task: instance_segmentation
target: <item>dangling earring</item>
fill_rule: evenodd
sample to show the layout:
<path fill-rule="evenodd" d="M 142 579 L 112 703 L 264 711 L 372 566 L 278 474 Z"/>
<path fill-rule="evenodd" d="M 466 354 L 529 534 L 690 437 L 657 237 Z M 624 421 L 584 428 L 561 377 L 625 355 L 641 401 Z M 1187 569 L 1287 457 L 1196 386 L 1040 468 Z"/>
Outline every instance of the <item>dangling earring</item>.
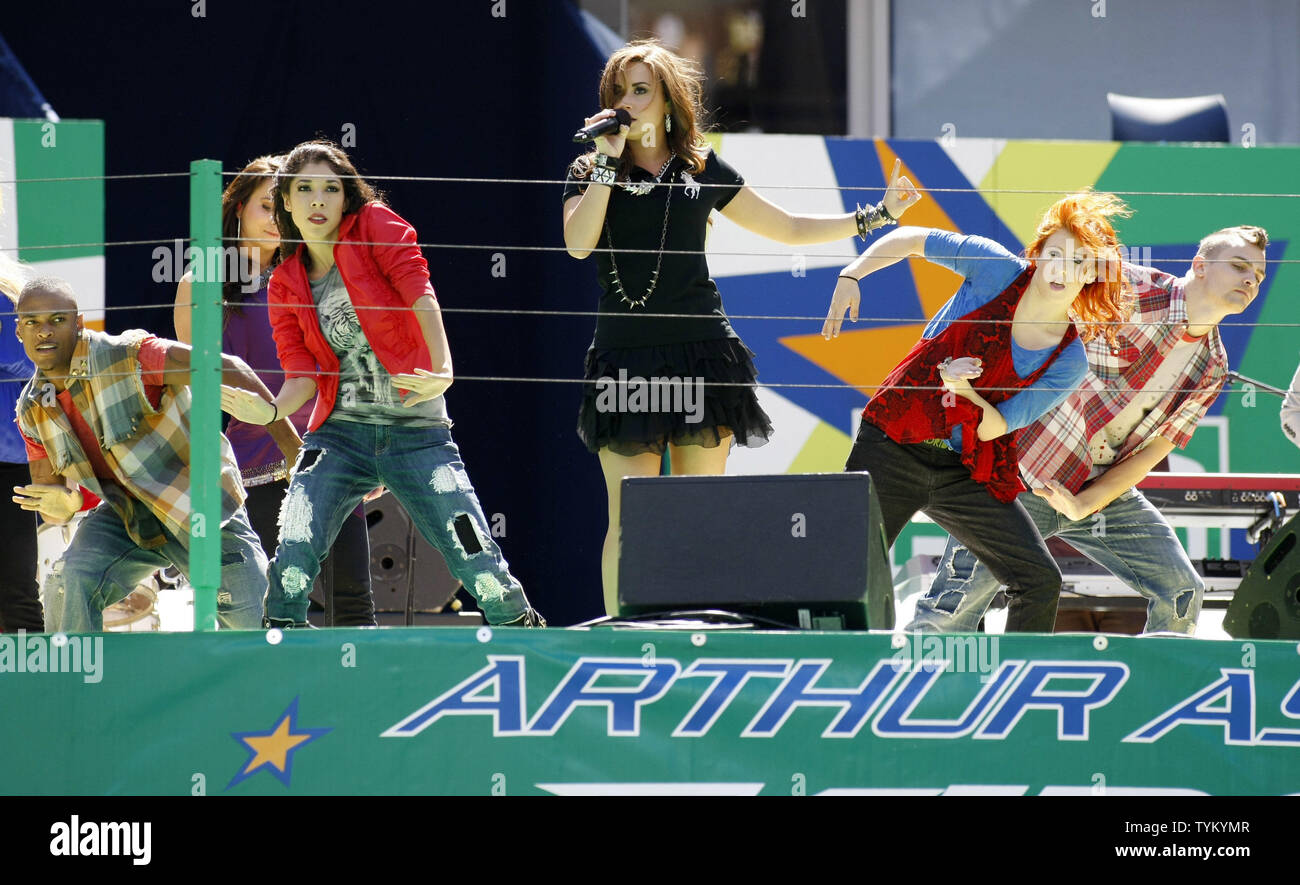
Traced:
<path fill-rule="evenodd" d="M 672 120 L 671 111 L 665 113 L 665 124 L 664 128 L 666 133 L 670 133 L 672 130 Z"/>

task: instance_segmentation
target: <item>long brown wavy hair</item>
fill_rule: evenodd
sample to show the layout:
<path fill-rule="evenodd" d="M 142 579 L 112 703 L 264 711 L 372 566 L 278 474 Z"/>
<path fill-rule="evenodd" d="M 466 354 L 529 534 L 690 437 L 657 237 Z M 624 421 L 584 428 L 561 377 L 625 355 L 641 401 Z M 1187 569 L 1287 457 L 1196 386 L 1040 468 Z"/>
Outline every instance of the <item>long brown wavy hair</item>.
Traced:
<path fill-rule="evenodd" d="M 703 172 L 709 147 L 702 134 L 706 113 L 702 107 L 703 71 L 695 61 L 677 55 L 652 38 L 632 42 L 612 54 L 606 64 L 600 80 L 598 92 L 601 108 L 613 108 L 622 96 L 622 74 L 633 64 L 644 63 L 649 67 L 669 106 L 672 123 L 671 131 L 666 133 L 670 150 L 687 163 L 693 173 Z M 575 176 L 583 178 L 589 176 L 597 152 L 595 148 L 576 159 L 572 166 Z M 626 178 L 632 164 L 629 151 L 625 149 L 620 159 L 618 178 Z"/>
<path fill-rule="evenodd" d="M 1082 288 L 1072 305 L 1081 340 L 1087 341 L 1103 333 L 1112 347 L 1116 342 L 1120 325 L 1130 315 L 1131 303 L 1122 271 L 1121 250 L 1118 238 L 1110 219 L 1131 216 L 1133 211 L 1116 195 L 1088 188 L 1059 200 L 1046 210 L 1037 227 L 1034 239 L 1026 249 L 1026 255 L 1035 269 L 1045 241 L 1058 230 L 1067 229 L 1079 245 L 1087 247 L 1096 258 L 1096 280 Z"/>
<path fill-rule="evenodd" d="M 330 140 L 319 139 L 298 144 L 285 158 L 275 178 L 275 213 L 282 244 L 281 251 L 284 256 L 295 254 L 304 237 L 293 221 L 287 207 L 287 199 L 293 179 L 305 166 L 315 162 L 324 162 L 339 178 L 345 195 L 344 216 L 359 211 L 365 204 L 373 202 L 385 203 L 384 195 L 364 180 L 344 150 Z M 303 262 L 310 269 L 310 253 L 303 249 Z"/>
<path fill-rule="evenodd" d="M 223 241 L 227 248 L 238 248 L 240 231 L 239 216 L 246 204 L 257 196 L 260 191 L 272 183 L 285 158 L 284 155 L 264 155 L 249 162 L 231 181 L 222 194 L 221 212 Z M 223 320 L 228 321 L 230 317 L 242 312 L 242 304 L 249 295 L 244 289 L 240 279 L 228 280 L 223 283 Z M 281 254 L 278 245 L 268 264 L 260 269 L 264 275 L 280 262 Z M 241 279 L 247 279 L 252 272 L 242 250 L 239 254 L 241 270 Z"/>

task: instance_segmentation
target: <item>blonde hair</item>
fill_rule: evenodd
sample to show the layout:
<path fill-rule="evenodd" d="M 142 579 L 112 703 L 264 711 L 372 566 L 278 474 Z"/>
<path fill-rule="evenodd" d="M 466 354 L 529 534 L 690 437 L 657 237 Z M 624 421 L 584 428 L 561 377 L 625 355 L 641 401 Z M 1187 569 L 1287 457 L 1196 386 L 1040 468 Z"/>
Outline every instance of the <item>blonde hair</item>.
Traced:
<path fill-rule="evenodd" d="M 677 55 L 654 39 L 633 41 L 612 54 L 606 64 L 601 77 L 598 91 L 601 108 L 613 108 L 621 97 L 623 73 L 632 65 L 642 62 L 649 67 L 668 104 L 672 122 L 671 131 L 666 133 L 670 150 L 685 161 L 692 172 L 697 174 L 703 171 L 709 147 L 702 134 L 705 112 L 702 106 L 703 71 L 695 61 Z M 582 178 L 589 177 L 597 150 L 593 150 L 575 160 L 572 167 L 575 175 Z M 620 159 L 619 178 L 625 178 L 631 165 L 630 152 L 625 150 Z"/>
<path fill-rule="evenodd" d="M 1257 247 L 1262 250 L 1266 250 L 1269 242 L 1266 230 L 1260 227 L 1247 225 L 1239 225 L 1218 230 L 1204 237 L 1198 245 L 1197 255 L 1210 258 L 1221 249 L 1239 242 L 1243 242 Z"/>

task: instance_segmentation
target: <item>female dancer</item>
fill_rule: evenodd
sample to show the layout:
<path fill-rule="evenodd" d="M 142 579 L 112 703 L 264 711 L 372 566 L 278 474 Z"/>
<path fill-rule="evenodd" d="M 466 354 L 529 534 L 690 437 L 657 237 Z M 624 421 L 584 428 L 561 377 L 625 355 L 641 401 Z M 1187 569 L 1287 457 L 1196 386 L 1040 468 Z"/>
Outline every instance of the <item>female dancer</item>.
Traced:
<path fill-rule="evenodd" d="M 1023 261 L 991 240 L 922 228 L 902 228 L 882 238 L 842 271 L 822 333 L 827 339 L 838 336 L 846 309 L 857 319 L 861 278 L 907 257 L 924 257 L 963 276 L 966 280 L 925 329 L 920 341 L 887 377 L 867 406 L 845 470 L 869 470 L 881 508 L 887 545 L 891 546 L 909 519 L 920 509 L 978 556 L 1007 588 L 1010 601 L 1007 631 L 1052 632 L 1062 576 L 1030 517 L 1016 497 L 1022 490 L 1012 432 L 1036 420 L 1075 389 L 1087 373 L 1086 356 L 1071 313 L 1089 338 L 1106 328 L 1113 344 L 1116 326 L 1125 316 L 1117 239 L 1109 218 L 1130 214 L 1118 197 L 1088 191 L 1063 198 L 1046 211 Z"/>
<path fill-rule="evenodd" d="M 279 545 L 269 571 L 268 622 L 274 626 L 303 626 L 310 587 L 320 561 L 350 511 L 372 490 L 382 484 L 395 494 L 427 541 L 440 550 L 452 574 L 475 596 L 489 624 L 543 626 L 493 540 L 452 436 L 443 394 L 453 381 L 451 358 L 438 306 L 414 229 L 381 201 L 339 146 L 319 141 L 300 144 L 287 157 L 275 179 L 274 207 L 279 230 L 286 243 L 299 243 L 272 275 L 269 288 L 270 318 L 285 381 L 273 403 L 223 386 L 223 408 L 243 421 L 265 424 L 295 411 L 319 392 L 281 514 Z"/>
<path fill-rule="evenodd" d="M 674 474 L 724 474 L 730 444 L 762 445 L 773 430 L 755 395 L 753 356 L 731 328 L 702 252 L 710 213 L 715 209 L 747 230 L 786 244 L 801 245 L 847 239 L 897 219 L 920 195 L 896 168 L 881 205 L 840 215 L 794 215 L 746 188 L 741 175 L 711 150 L 700 133 L 702 76 L 699 68 L 653 41 L 637 41 L 612 54 L 598 86 L 602 110 L 586 121 L 587 126 L 625 109 L 632 124 L 595 141 L 595 149 L 572 163 L 563 199 L 564 237 L 569 253 L 580 260 L 597 248 L 639 250 L 597 253 L 598 276 L 602 291 L 594 340 L 586 359 L 586 384 L 577 431 L 590 451 L 598 453 L 607 488 L 609 525 L 601 558 L 605 608 L 616 614 L 620 494 L 622 477 L 658 475 L 666 447 Z M 597 388 L 599 379 L 656 377 L 704 387 L 703 408 L 655 413 L 620 411 Z M 665 318 L 640 314 L 676 314 Z"/>
<path fill-rule="evenodd" d="M 284 157 L 264 156 L 249 162 L 227 187 L 222 196 L 222 229 L 224 242 L 238 248 L 240 276 L 223 284 L 223 323 L 222 352 L 242 357 L 274 394 L 285 380 L 276 356 L 267 306 L 268 279 L 279 258 L 279 236 L 275 221 L 273 179 Z M 278 534 L 277 518 L 288 486 L 288 468 L 295 460 L 299 444 L 280 421 L 266 427 L 232 419 L 225 430 L 241 468 L 242 482 L 248 494 L 245 504 L 251 523 L 269 557 L 273 555 Z M 326 587 L 327 626 L 372 626 L 376 625 L 371 587 L 369 546 L 364 511 L 359 507 L 343 526 L 322 566 Z M 191 345 L 191 274 L 187 273 L 178 286 L 173 320 L 178 340 Z M 300 434 L 306 433 L 310 409 L 305 405 L 287 417 Z"/>

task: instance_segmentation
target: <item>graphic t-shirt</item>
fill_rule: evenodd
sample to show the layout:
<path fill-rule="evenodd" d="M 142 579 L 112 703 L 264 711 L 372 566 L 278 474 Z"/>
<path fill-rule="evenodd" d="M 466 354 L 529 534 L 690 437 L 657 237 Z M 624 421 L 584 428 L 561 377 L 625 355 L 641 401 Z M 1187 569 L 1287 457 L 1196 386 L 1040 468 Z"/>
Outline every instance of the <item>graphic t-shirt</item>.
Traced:
<path fill-rule="evenodd" d="M 366 339 L 350 298 L 336 265 L 323 278 L 309 282 L 323 335 L 339 359 L 340 382 L 338 396 L 330 417 L 359 423 L 416 426 L 449 425 L 444 398 L 440 396 L 430 401 L 408 408 L 402 404 L 403 397 Z"/>

